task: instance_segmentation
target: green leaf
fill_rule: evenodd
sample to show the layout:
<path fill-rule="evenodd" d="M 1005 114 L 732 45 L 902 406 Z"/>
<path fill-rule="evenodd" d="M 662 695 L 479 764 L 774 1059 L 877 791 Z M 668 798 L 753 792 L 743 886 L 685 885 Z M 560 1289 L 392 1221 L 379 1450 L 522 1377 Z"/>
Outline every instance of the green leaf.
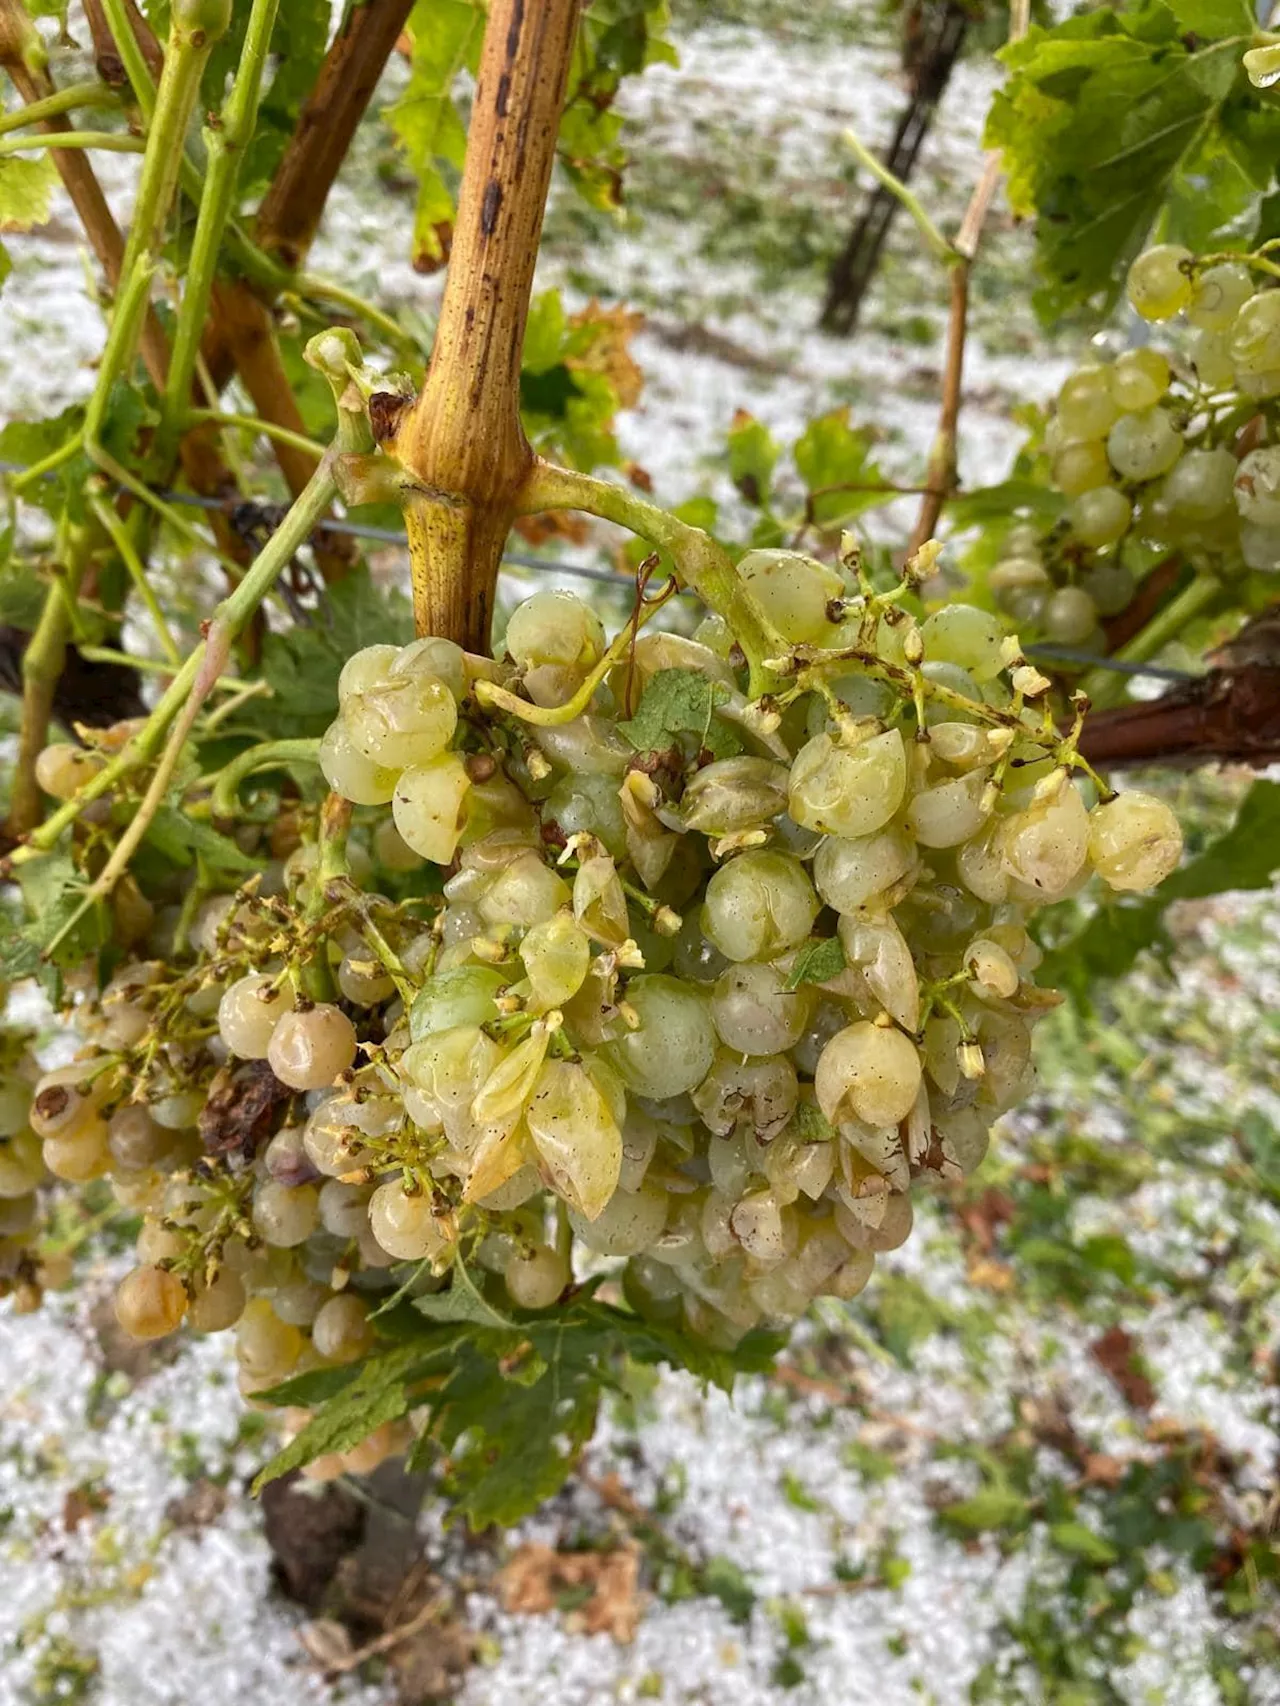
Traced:
<path fill-rule="evenodd" d="M 1115 1563 L 1120 1555 L 1111 1543 L 1079 1521 L 1065 1520 L 1051 1525 L 1049 1529 L 1050 1538 L 1059 1549 L 1094 1564 L 1105 1566 Z"/>
<path fill-rule="evenodd" d="M 716 706 L 729 697 L 728 687 L 693 669 L 670 668 L 657 671 L 646 685 L 634 718 L 617 725 L 622 733 L 640 753 L 667 751 L 683 735 L 691 735 L 717 757 L 728 757 L 742 751 L 741 744 L 725 724 L 714 724 Z"/>
<path fill-rule="evenodd" d="M 980 1532 L 1016 1527 L 1026 1520 L 1030 1507 L 1027 1499 L 1008 1484 L 990 1482 L 968 1499 L 942 1508 L 940 1515 L 947 1524 L 963 1529 Z"/>
<path fill-rule="evenodd" d="M 786 1129 L 789 1135 L 793 1135 L 802 1143 L 829 1141 L 835 1137 L 834 1128 L 814 1102 L 803 1100 L 798 1103 L 796 1111 Z"/>
<path fill-rule="evenodd" d="M 1239 62 L 1254 26 L 1243 0 L 1188 0 L 1171 8 L 1158 0 L 1121 11 L 1103 7 L 1047 28 L 1036 26 L 1001 54 L 1010 76 L 993 101 L 984 139 L 1003 154 L 1009 201 L 1016 213 L 1036 213 L 1037 260 L 1043 283 L 1034 300 L 1046 321 L 1087 302 L 1107 307 L 1116 297 L 1124 270 L 1167 205 L 1163 236 L 1182 241 L 1181 219 L 1200 243 L 1239 215 L 1244 181 L 1256 193 L 1268 184 L 1280 139 L 1280 110 L 1251 88 Z M 1218 196 L 1207 195 L 1202 175 L 1209 161 Z"/>
<path fill-rule="evenodd" d="M 820 984 L 838 976 L 847 966 L 842 944 L 837 936 L 818 941 L 811 941 L 799 950 L 784 987 L 789 991 L 806 984 Z"/>
<path fill-rule="evenodd" d="M 79 911 L 89 885 L 67 854 L 53 853 L 39 856 L 20 866 L 15 874 L 21 889 L 28 921 L 18 928 L 11 925 L 0 933 L 0 977 L 16 979 L 35 975 L 48 993 L 57 993 L 61 970 L 94 956 L 108 939 L 109 913 L 103 902 L 96 902 L 50 953 L 51 946 Z"/>
<path fill-rule="evenodd" d="M 424 1295 L 414 1300 L 413 1307 L 422 1315 L 431 1321 L 462 1323 L 508 1331 L 518 1330 L 516 1322 L 490 1305 L 479 1290 L 460 1258 L 454 1261 L 449 1288 L 440 1292 Z"/>
<path fill-rule="evenodd" d="M 32 160 L 15 154 L 0 157 L 0 231 L 26 231 L 46 223 L 50 217 L 52 196 L 59 183 L 59 176 L 50 150 L 45 149 Z"/>
<path fill-rule="evenodd" d="M 28 631 L 33 631 L 42 613 L 48 589 L 37 569 L 31 563 L 9 558 L 0 569 L 0 622 Z M 12 536 L 7 531 L 0 542 L 0 554 L 7 558 Z"/>
<path fill-rule="evenodd" d="M 778 446 L 764 424 L 746 412 L 740 410 L 735 416 L 728 435 L 728 454 L 730 475 L 739 492 L 747 502 L 759 508 L 768 510 L 773 472 L 778 456 Z"/>
<path fill-rule="evenodd" d="M 148 828 L 144 840 L 171 863 L 182 870 L 193 864 L 197 855 L 202 857 L 212 874 L 240 877 L 262 869 L 261 863 L 243 853 L 236 843 L 207 824 L 191 818 L 173 806 L 162 803 Z"/>
<path fill-rule="evenodd" d="M 1256 24 L 1255 12 L 1247 0 L 1168 0 L 1169 6 L 1181 30 L 1211 42 L 1223 37 L 1252 34 Z"/>
<path fill-rule="evenodd" d="M 886 503 L 893 494 L 875 490 L 856 490 L 847 488 L 883 486 L 885 480 L 879 468 L 871 458 L 872 434 L 850 427 L 847 409 L 838 409 L 813 420 L 793 448 L 794 461 L 807 490 L 813 519 L 819 527 L 832 528 L 842 525 L 864 511 Z"/>
<path fill-rule="evenodd" d="M 252 1490 L 256 1495 L 267 1483 L 326 1454 L 349 1450 L 382 1424 L 402 1418 L 417 1402 L 414 1388 L 432 1368 L 435 1361 L 449 1354 L 456 1340 L 451 1336 L 431 1342 L 418 1341 L 403 1345 L 357 1364 L 355 1376 L 326 1398 L 303 1429 L 257 1474 Z M 295 1403 L 299 1383 L 291 1381 L 258 1396 L 269 1403 Z"/>
<path fill-rule="evenodd" d="M 1044 986 L 1064 989 L 1083 1002 L 1090 984 L 1123 976 L 1145 948 L 1172 946 L 1162 924 L 1165 911 L 1173 900 L 1197 899 L 1230 890 L 1255 890 L 1269 887 L 1274 873 L 1280 869 L 1280 782 L 1255 781 L 1241 804 L 1235 823 L 1198 856 L 1170 875 L 1154 894 L 1142 900 L 1105 903 L 1072 938 L 1047 953 L 1037 975 Z"/>
<path fill-rule="evenodd" d="M 451 95 L 456 80 L 464 70 L 477 68 L 485 14 L 470 0 L 417 0 L 407 26 L 412 43 L 409 81 L 403 93 L 385 115 L 419 182 L 413 237 L 414 264 L 422 270 L 432 270 L 446 259 L 455 210 L 454 190 L 465 156 L 466 131 Z"/>
<path fill-rule="evenodd" d="M 321 735 L 337 712 L 337 679 L 344 661 L 355 651 L 376 643 L 404 644 L 413 638 L 412 614 L 407 599 L 398 591 L 376 587 L 364 566 L 333 585 L 308 626 L 296 626 L 282 633 L 269 633 L 264 641 L 261 671 L 273 690 L 273 699 L 260 715 L 277 737 Z"/>

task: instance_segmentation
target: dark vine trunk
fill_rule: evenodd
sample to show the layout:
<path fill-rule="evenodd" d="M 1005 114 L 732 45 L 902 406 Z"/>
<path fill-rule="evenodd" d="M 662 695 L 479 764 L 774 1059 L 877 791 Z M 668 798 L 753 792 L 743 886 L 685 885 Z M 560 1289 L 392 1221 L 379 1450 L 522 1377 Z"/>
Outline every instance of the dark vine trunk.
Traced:
<path fill-rule="evenodd" d="M 885 165 L 900 181 L 908 181 L 963 46 L 969 22 L 968 13 L 952 0 L 926 5 L 918 12 L 919 30 L 908 38 L 908 64 L 913 73 L 911 93 L 885 157 Z M 872 190 L 846 244 L 832 266 L 820 323 L 824 330 L 840 335 L 852 334 L 899 206 L 896 196 L 879 183 Z"/>

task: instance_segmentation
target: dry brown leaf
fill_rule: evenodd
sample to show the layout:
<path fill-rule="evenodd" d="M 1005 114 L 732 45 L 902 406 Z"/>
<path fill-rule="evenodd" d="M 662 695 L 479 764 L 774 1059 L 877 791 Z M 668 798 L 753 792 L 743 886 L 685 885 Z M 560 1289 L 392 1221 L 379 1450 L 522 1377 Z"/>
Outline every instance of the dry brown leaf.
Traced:
<path fill-rule="evenodd" d="M 630 340 L 645 323 L 644 315 L 621 306 L 606 309 L 594 298 L 582 311 L 570 317 L 569 324 L 574 328 L 590 326 L 597 332 L 588 350 L 565 361 L 568 368 L 602 373 L 609 379 L 621 408 L 633 408 L 643 390 L 643 375 L 630 350 Z"/>
<path fill-rule="evenodd" d="M 1141 1410 L 1151 1409 L 1157 1395 L 1154 1386 L 1141 1367 L 1136 1340 L 1122 1327 L 1118 1325 L 1110 1329 L 1090 1346 L 1090 1351 L 1094 1359 L 1108 1375 L 1130 1405 Z"/>
<path fill-rule="evenodd" d="M 621 1645 L 633 1640 L 646 1596 L 639 1591 L 640 1548 L 629 1542 L 611 1551 L 563 1553 L 541 1543 L 527 1543 L 518 1549 L 496 1577 L 504 1610 L 538 1615 L 556 1609 L 563 1595 L 589 1586 L 591 1596 L 566 1615 L 570 1628 L 587 1634 L 608 1633 Z"/>

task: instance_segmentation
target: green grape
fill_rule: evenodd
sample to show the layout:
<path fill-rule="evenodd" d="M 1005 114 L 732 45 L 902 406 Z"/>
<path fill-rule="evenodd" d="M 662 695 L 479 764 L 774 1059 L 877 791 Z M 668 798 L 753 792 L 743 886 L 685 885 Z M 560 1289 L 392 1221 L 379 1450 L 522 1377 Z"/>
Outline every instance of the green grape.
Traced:
<path fill-rule="evenodd" d="M 839 1032 L 827 1045 L 819 1059 L 814 1088 L 822 1112 L 833 1124 L 849 1117 L 874 1127 L 895 1126 L 909 1114 L 921 1086 L 922 1070 L 919 1054 L 911 1040 L 895 1027 L 860 1021 Z"/>
<path fill-rule="evenodd" d="M 1011 526 L 1005 536 L 1003 549 L 1008 557 L 1038 557 L 1041 539 L 1040 531 L 1033 523 L 1021 521 Z"/>
<path fill-rule="evenodd" d="M 900 807 L 906 790 L 906 755 L 900 731 L 892 730 L 871 737 L 852 748 L 836 744 L 829 735 L 817 735 L 803 746 L 791 765 L 789 808 L 792 818 L 801 826 L 825 833 L 855 837 L 872 834 L 888 821 Z"/>
<path fill-rule="evenodd" d="M 1097 548 L 1114 544 L 1124 537 L 1132 521 L 1132 505 L 1122 491 L 1112 485 L 1101 485 L 1076 497 L 1070 507 L 1069 516 L 1073 533 L 1082 543 Z"/>
<path fill-rule="evenodd" d="M 1170 380 L 1169 363 L 1164 355 L 1148 346 L 1124 351 L 1116 360 L 1112 373 L 1112 394 L 1119 411 L 1127 413 L 1144 411 L 1158 403 L 1168 389 Z"/>
<path fill-rule="evenodd" d="M 819 904 L 802 863 L 789 855 L 771 852 L 748 852 L 727 862 L 708 882 L 702 916 L 702 932 L 728 959 L 736 961 L 770 959 L 802 942 L 809 935 Z"/>
<path fill-rule="evenodd" d="M 792 644 L 821 644 L 833 631 L 827 608 L 832 601 L 842 599 L 846 588 L 838 572 L 799 552 L 773 549 L 747 552 L 738 565 L 738 573 L 774 630 Z"/>
<path fill-rule="evenodd" d="M 956 664 L 970 673 L 974 680 L 980 683 L 994 679 L 1001 669 L 1005 631 L 999 620 L 988 612 L 966 604 L 951 604 L 927 617 L 921 629 L 926 658 Z"/>
<path fill-rule="evenodd" d="M 350 699 L 384 685 L 400 654 L 400 648 L 389 644 L 376 644 L 362 649 L 348 657 L 339 675 L 337 691 L 340 705 L 345 706 Z"/>
<path fill-rule="evenodd" d="M 1122 478 L 1145 481 L 1167 472 L 1177 460 L 1182 450 L 1182 440 L 1167 414 L 1158 407 L 1123 416 L 1110 431 L 1107 443 L 1107 454 L 1112 465 Z"/>
<path fill-rule="evenodd" d="M 444 683 L 432 676 L 422 673 L 386 679 L 385 683 L 350 697 L 343 708 L 342 724 L 348 739 L 371 763 L 379 768 L 397 770 L 434 759 L 451 741 L 457 721 L 456 702 Z M 367 803 L 383 803 L 384 797 Z"/>
<path fill-rule="evenodd" d="M 1242 520 L 1261 528 L 1280 529 L 1280 446 L 1265 446 L 1251 451 L 1241 459 L 1235 471 L 1234 484 L 1235 503 Z"/>
<path fill-rule="evenodd" d="M 1188 306 L 1192 298 L 1193 284 L 1187 268 L 1194 258 L 1190 251 L 1180 245 L 1162 244 L 1148 249 L 1138 256 L 1130 267 L 1127 280 L 1127 295 L 1132 308 L 1145 319 L 1153 321 L 1169 319 Z"/>
<path fill-rule="evenodd" d="M 464 801 L 471 785 L 464 761 L 457 753 L 447 752 L 433 760 L 404 770 L 397 781 L 392 801 L 395 826 L 406 844 L 425 859 L 439 865 L 447 865 L 453 858 L 461 832 Z"/>
<path fill-rule="evenodd" d="M 916 862 L 910 838 L 900 830 L 890 827 L 870 836 L 854 839 L 829 836 L 818 846 L 813 865 L 813 881 L 821 898 L 840 913 L 854 913 L 904 878 Z"/>
<path fill-rule="evenodd" d="M 1252 296 L 1240 307 L 1231 325 L 1230 336 L 1231 357 L 1241 378 L 1255 378 L 1280 370 L 1280 291 L 1264 290 Z"/>
<path fill-rule="evenodd" d="M 1187 346 L 1188 357 L 1200 384 L 1211 391 L 1232 389 L 1235 382 L 1235 366 L 1232 359 L 1230 333 L 1224 330 L 1213 331 L 1198 328 L 1192 333 Z"/>
<path fill-rule="evenodd" d="M 1112 616 L 1127 608 L 1132 600 L 1136 586 L 1135 578 L 1132 572 L 1122 564 L 1112 561 L 1100 561 L 1081 575 L 1079 586 L 1093 601 L 1100 617 Z"/>
<path fill-rule="evenodd" d="M 1065 443 L 1103 439 L 1116 418 L 1118 411 L 1117 400 L 1113 397 L 1111 369 L 1102 365 L 1091 365 L 1079 369 L 1067 379 L 1058 395 L 1056 412 Z"/>
<path fill-rule="evenodd" d="M 1238 311 L 1253 293 L 1253 280 L 1248 266 L 1234 262 L 1222 262 L 1197 273 L 1187 314 L 1192 325 L 1200 329 L 1219 331 L 1231 328 Z"/>
<path fill-rule="evenodd" d="M 1110 469 L 1106 450 L 1100 442 L 1092 441 L 1065 444 L 1053 457 L 1052 478 L 1058 489 L 1068 496 L 1076 496 L 1106 483 L 1110 478 Z M 1123 417 L 1112 430 L 1112 437 L 1133 417 Z"/>
<path fill-rule="evenodd" d="M 565 590 L 555 589 L 537 592 L 514 609 L 507 627 L 505 648 L 522 669 L 551 665 L 589 669 L 604 652 L 604 630 L 597 615 L 575 594 Z"/>
<path fill-rule="evenodd" d="M 788 992 L 782 972 L 769 964 L 748 962 L 731 966 L 715 983 L 711 997 L 711 1016 L 719 1037 L 729 1048 L 742 1055 L 773 1055 L 793 1047 L 804 1033 L 812 1013 L 813 995 L 807 987 Z"/>
<path fill-rule="evenodd" d="M 1249 399 L 1260 401 L 1266 401 L 1280 394 L 1280 368 L 1274 368 L 1259 372 L 1237 367 L 1236 374 L 1236 389 Z"/>
<path fill-rule="evenodd" d="M 677 1096 L 696 1087 L 708 1073 L 715 1053 L 716 1036 L 706 998 L 673 978 L 662 974 L 645 974 L 628 982 L 625 999 L 638 1020 L 637 1027 L 607 1046 L 605 1053 L 628 1087 L 640 1095 L 652 1097 Z"/>
<path fill-rule="evenodd" d="M 1133 789 L 1095 807 L 1089 815 L 1089 859 L 1095 870 L 1111 888 L 1124 891 L 1152 889 L 1173 871 L 1179 862 L 1183 843 L 1181 830 L 1173 813 L 1163 800 Z"/>
<path fill-rule="evenodd" d="M 1272 573 L 1280 571 L 1280 529 L 1265 528 L 1251 523 L 1244 523 L 1240 529 L 1239 541 L 1242 557 L 1247 567 L 1257 572 Z"/>
<path fill-rule="evenodd" d="M 115 1313 L 120 1325 L 131 1338 L 145 1340 L 160 1338 L 176 1330 L 187 1310 L 187 1296 L 181 1281 L 176 1275 L 158 1267 L 144 1265 L 131 1271 L 120 1284 L 115 1294 Z"/>
<path fill-rule="evenodd" d="M 907 823 L 918 842 L 927 848 L 944 848 L 959 845 L 978 832 L 993 807 L 986 799 L 987 774 L 985 770 L 976 770 L 967 775 L 943 781 L 915 793 L 909 801 L 906 814 Z"/>
<path fill-rule="evenodd" d="M 1011 610 L 1020 596 L 1028 592 L 1043 592 L 1050 584 L 1050 575 L 1038 559 L 1008 557 L 1001 560 L 989 572 L 987 585 L 1000 608 Z"/>
<path fill-rule="evenodd" d="M 1170 510 L 1194 522 L 1210 521 L 1232 505 L 1237 463 L 1229 451 L 1220 448 L 1209 450 L 1189 450 L 1180 458 L 1166 478 L 1162 499 Z"/>
<path fill-rule="evenodd" d="M 617 777 L 588 772 L 574 773 L 561 779 L 548 796 L 543 809 L 543 821 L 557 826 L 566 838 L 585 831 L 595 835 L 616 858 L 625 859 L 627 850 L 626 825 L 620 800 Z"/>

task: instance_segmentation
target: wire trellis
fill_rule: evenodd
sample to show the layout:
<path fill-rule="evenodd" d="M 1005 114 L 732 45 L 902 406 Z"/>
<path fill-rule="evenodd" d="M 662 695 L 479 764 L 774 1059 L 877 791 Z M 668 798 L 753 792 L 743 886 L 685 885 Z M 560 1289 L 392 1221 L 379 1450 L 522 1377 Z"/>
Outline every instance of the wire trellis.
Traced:
<path fill-rule="evenodd" d="M 1169 666 L 1130 662 L 1068 646 L 1037 642 L 1024 648 L 1027 657 L 1104 669 L 1122 675 L 1183 683 L 1199 679 L 1194 673 Z M 616 571 L 537 555 L 508 551 L 503 556 L 503 567 L 552 573 L 588 580 L 623 590 L 626 584 Z M 319 533 L 328 533 L 407 548 L 405 530 L 352 521 L 340 517 L 327 520 L 315 530 Z M 232 516 L 238 504 L 198 494 L 167 489 L 154 494 L 165 502 Z M 0 475 L 19 475 L 29 471 L 24 465 L 0 458 Z M 696 593 L 682 588 L 677 596 L 696 598 Z"/>

